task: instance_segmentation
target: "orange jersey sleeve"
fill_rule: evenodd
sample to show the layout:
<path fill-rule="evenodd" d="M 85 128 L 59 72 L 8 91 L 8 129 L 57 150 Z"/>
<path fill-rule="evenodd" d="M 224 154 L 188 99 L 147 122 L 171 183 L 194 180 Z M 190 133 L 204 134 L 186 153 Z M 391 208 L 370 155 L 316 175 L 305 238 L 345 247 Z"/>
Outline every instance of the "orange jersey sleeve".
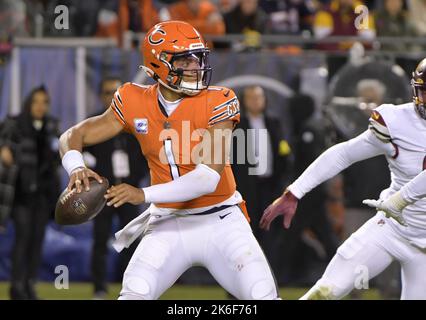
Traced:
<path fill-rule="evenodd" d="M 210 127 L 218 123 L 229 120 L 233 121 L 235 126 L 240 120 L 240 107 L 238 99 L 233 90 L 227 88 L 221 87 L 213 87 L 208 90 L 217 91 L 212 96 L 211 102 L 209 106 L 208 122 L 206 126 Z"/>
<path fill-rule="evenodd" d="M 114 94 L 110 107 L 112 108 L 116 117 L 123 126 L 125 131 L 132 133 L 132 128 L 134 120 L 135 110 L 134 111 L 135 104 L 134 102 L 137 96 L 144 90 L 148 87 L 128 82 L 118 88 Z M 138 124 L 143 126 L 143 123 Z M 144 128 L 139 128 L 142 130 Z"/>
<path fill-rule="evenodd" d="M 118 88 L 114 94 L 110 107 L 114 112 L 114 114 L 119 122 L 121 123 L 126 131 L 129 131 L 129 128 L 128 119 L 126 119 L 125 114 L 127 111 L 123 102 L 123 97 L 125 96 L 126 86 L 128 86 L 128 82 Z"/>

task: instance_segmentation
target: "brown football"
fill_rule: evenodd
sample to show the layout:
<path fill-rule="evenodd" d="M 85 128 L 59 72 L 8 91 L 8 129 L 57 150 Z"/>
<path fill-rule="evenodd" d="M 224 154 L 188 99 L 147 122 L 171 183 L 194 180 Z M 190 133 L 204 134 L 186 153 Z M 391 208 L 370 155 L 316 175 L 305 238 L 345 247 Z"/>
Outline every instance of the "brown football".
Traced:
<path fill-rule="evenodd" d="M 90 186 L 90 190 L 86 191 L 82 188 L 82 192 L 77 193 L 75 188 L 70 191 L 65 189 L 60 196 L 56 204 L 55 215 L 55 222 L 61 225 L 74 225 L 83 223 L 93 218 L 102 210 L 106 203 L 104 196 L 110 184 L 106 178 L 102 177 L 102 183 L 99 183 L 96 179 L 92 178 L 89 179 Z"/>

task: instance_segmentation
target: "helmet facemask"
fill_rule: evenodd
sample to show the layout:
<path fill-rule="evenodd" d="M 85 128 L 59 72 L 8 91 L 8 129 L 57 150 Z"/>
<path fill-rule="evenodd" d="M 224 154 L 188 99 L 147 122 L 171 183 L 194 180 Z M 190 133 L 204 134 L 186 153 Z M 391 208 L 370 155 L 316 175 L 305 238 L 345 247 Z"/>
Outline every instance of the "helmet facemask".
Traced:
<path fill-rule="evenodd" d="M 421 117 L 426 120 L 426 85 L 417 81 L 416 82 L 413 78 L 412 82 L 413 92 L 413 100 L 417 111 L 420 116 Z"/>
<path fill-rule="evenodd" d="M 160 54 L 160 61 L 167 65 L 169 69 L 169 73 L 166 79 L 166 84 L 160 79 L 158 81 L 168 88 L 176 92 L 192 96 L 196 95 L 209 86 L 211 78 L 212 70 L 209 64 L 208 59 L 209 49 L 204 49 L 191 50 L 180 53 L 170 53 L 164 52 Z M 196 69 L 193 65 L 197 65 Z"/>

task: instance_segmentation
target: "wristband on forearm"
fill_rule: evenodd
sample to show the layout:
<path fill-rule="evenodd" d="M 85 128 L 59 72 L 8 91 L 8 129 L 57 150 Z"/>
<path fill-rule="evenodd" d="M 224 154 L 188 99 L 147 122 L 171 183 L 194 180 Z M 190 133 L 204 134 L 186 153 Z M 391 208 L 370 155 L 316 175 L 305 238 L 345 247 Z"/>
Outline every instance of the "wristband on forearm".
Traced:
<path fill-rule="evenodd" d="M 68 150 L 64 155 L 62 159 L 62 164 L 64 168 L 67 172 L 69 176 L 70 176 L 75 169 L 80 168 L 84 168 L 85 166 L 82 153 L 76 150 Z"/>

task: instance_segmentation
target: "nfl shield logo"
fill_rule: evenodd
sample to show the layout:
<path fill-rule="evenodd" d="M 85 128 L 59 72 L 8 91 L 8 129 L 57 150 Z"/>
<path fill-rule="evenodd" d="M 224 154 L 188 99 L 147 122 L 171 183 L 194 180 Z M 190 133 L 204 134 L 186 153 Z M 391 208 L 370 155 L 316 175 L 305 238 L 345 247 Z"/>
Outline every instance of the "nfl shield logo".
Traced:
<path fill-rule="evenodd" d="M 148 120 L 145 118 L 141 118 L 143 119 L 134 119 L 134 123 L 136 132 L 143 134 L 147 134 L 148 132 Z"/>

